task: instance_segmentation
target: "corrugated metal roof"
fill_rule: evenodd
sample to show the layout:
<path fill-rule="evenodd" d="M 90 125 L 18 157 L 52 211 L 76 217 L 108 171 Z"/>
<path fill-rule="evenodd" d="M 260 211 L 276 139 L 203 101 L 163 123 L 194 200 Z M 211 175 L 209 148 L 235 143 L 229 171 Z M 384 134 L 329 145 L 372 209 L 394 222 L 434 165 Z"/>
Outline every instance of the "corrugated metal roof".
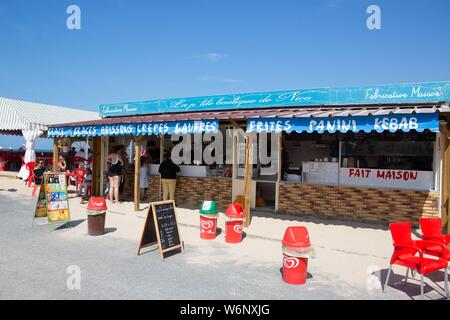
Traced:
<path fill-rule="evenodd" d="M 209 120 L 213 119 L 222 120 L 245 120 L 251 118 L 273 118 L 277 117 L 281 118 L 296 117 L 325 117 L 348 116 L 360 116 L 396 114 L 430 113 L 439 112 L 450 112 L 450 107 L 446 106 L 429 106 L 353 106 L 334 108 L 325 107 L 305 108 L 294 107 L 262 109 L 240 110 L 191 112 L 137 116 L 106 118 L 99 120 L 56 124 L 53 126 L 85 126 L 128 123 L 137 123 L 160 122 L 177 121 L 200 120 Z"/>
<path fill-rule="evenodd" d="M 98 113 L 76 109 L 73 109 L 59 106 L 36 103 L 4 98 L 0 98 L 0 131 L 8 132 L 26 129 L 39 129 L 45 131 L 48 129 L 48 125 L 65 123 L 69 121 L 72 122 L 76 122 L 100 119 Z"/>

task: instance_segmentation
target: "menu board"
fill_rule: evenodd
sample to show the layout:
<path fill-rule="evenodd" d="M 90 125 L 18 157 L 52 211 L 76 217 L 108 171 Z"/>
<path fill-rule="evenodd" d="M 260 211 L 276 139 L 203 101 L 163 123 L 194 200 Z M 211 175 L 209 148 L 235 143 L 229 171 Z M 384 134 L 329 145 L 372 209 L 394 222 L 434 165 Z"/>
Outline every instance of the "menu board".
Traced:
<path fill-rule="evenodd" d="M 302 162 L 302 182 L 309 184 L 338 184 L 339 170 L 339 166 L 338 162 Z"/>
<path fill-rule="evenodd" d="M 42 218 L 47 217 L 47 204 L 44 191 L 45 189 L 41 183 L 39 190 L 39 192 L 38 199 L 36 205 L 34 218 Z"/>
<path fill-rule="evenodd" d="M 161 259 L 164 260 L 164 253 L 172 250 L 181 249 L 181 252 L 185 252 L 182 243 L 179 232 L 175 209 L 175 201 L 163 201 L 161 202 L 150 203 L 149 209 L 142 233 L 141 240 L 139 244 L 137 254 L 139 255 L 142 248 L 155 244 L 158 244 L 160 252 Z"/>
<path fill-rule="evenodd" d="M 47 207 L 47 215 L 49 223 L 64 221 L 70 220 L 70 214 L 68 196 L 66 176 L 64 173 L 46 173 L 43 180 L 45 189 L 45 196 Z"/>

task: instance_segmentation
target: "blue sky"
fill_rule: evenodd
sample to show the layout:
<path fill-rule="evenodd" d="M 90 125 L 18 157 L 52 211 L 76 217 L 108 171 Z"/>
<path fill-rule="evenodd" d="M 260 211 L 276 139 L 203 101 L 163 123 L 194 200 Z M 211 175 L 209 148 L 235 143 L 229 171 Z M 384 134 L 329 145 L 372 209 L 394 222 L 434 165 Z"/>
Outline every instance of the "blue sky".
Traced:
<path fill-rule="evenodd" d="M 98 104 L 105 103 L 227 93 L 278 90 L 333 86 L 383 84 L 450 80 L 450 0 L 413 1 L 397 0 L 393 1 L 333 0 L 320 1 L 226 0 L 153 1 L 149 0 L 85 0 L 81 1 L 49 0 L 0 0 L 0 96 L 98 111 Z M 66 9 L 71 3 L 81 7 L 81 30 L 67 30 L 66 25 Z M 366 28 L 367 8 L 371 3 L 381 7 L 382 30 L 370 30 Z M 22 142 L 22 138 L 0 137 L 0 145 L 18 147 Z M 51 143 L 40 141 L 37 147 L 48 147 Z"/>

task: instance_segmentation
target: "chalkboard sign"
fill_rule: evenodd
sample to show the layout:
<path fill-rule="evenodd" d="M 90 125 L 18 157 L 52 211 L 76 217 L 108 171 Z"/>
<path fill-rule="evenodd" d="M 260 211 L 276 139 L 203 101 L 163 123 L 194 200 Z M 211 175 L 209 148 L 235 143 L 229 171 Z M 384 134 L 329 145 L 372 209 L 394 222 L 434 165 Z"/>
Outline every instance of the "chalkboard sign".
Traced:
<path fill-rule="evenodd" d="M 137 254 L 140 254 L 141 249 L 158 243 L 161 259 L 164 260 L 164 253 L 172 250 L 181 249 L 181 252 L 185 252 L 182 243 L 179 232 L 175 209 L 175 201 L 163 201 L 161 202 L 155 202 L 150 204 L 139 245 Z"/>

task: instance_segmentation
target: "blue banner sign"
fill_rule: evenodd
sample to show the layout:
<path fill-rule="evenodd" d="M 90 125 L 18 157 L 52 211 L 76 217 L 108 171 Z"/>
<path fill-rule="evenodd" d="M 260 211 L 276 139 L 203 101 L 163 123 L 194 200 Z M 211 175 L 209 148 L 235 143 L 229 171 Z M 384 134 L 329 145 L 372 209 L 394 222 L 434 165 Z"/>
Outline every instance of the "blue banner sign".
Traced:
<path fill-rule="evenodd" d="M 333 117 L 319 118 L 310 117 L 298 118 L 267 118 L 249 119 L 247 125 L 247 133 L 255 132 L 258 133 L 265 132 L 269 133 L 278 132 L 285 132 L 289 133 L 294 132 L 306 132 L 310 133 L 315 132 L 322 133 L 326 131 L 330 133 L 339 132 L 343 133 L 350 132 L 358 132 L 363 131 L 367 133 L 374 131 L 380 133 L 384 131 L 394 132 L 399 131 L 409 132 L 411 130 L 422 132 L 427 129 L 433 132 L 439 132 L 439 122 L 437 113 L 432 113 L 428 114 L 417 114 L 374 116 Z"/>
<path fill-rule="evenodd" d="M 216 119 L 211 121 L 192 121 L 170 122 L 133 123 L 107 124 L 103 125 L 81 126 L 57 127 L 49 127 L 48 133 L 48 137 L 89 137 L 102 136 L 149 135 L 172 134 L 184 135 L 185 134 L 210 133 L 216 133 L 219 128 L 219 123 Z"/>
<path fill-rule="evenodd" d="M 450 82 L 434 82 L 432 83 L 425 83 L 356 87 L 324 88 L 252 93 L 234 94 L 211 96 L 157 100 L 112 104 L 105 104 L 100 106 L 100 116 L 105 117 L 161 113 L 240 109 L 299 106 L 342 105 L 408 103 L 421 103 L 450 101 Z"/>

